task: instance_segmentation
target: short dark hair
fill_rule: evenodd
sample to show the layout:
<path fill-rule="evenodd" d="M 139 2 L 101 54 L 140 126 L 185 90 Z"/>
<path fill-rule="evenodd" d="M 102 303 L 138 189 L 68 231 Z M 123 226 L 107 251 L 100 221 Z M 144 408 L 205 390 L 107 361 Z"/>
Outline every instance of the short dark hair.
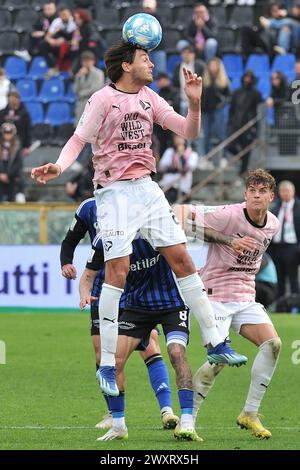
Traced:
<path fill-rule="evenodd" d="M 81 53 L 80 58 L 82 60 L 94 60 L 96 63 L 96 58 L 95 54 L 92 51 L 86 50 Z"/>
<path fill-rule="evenodd" d="M 125 41 L 120 41 L 114 45 L 109 48 L 106 52 L 104 58 L 107 74 L 107 75 L 112 82 L 115 83 L 122 77 L 123 73 L 122 63 L 126 62 L 130 64 L 133 63 L 135 57 L 135 53 L 138 47 L 124 42 Z"/>
<path fill-rule="evenodd" d="M 270 190 L 274 192 L 276 188 L 276 182 L 273 176 L 267 171 L 263 169 L 259 168 L 260 169 L 251 170 L 248 172 L 248 176 L 246 177 L 245 182 L 246 189 L 248 189 L 250 185 L 264 184 L 268 186 Z"/>

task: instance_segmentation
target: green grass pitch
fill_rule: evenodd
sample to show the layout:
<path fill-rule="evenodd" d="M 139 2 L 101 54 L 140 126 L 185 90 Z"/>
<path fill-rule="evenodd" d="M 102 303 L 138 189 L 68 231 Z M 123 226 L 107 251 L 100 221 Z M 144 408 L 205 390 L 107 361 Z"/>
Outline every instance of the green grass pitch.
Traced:
<path fill-rule="evenodd" d="M 232 334 L 234 348 L 250 357 L 248 365 L 238 369 L 226 368 L 217 379 L 215 387 L 205 402 L 198 419 L 197 427 L 200 435 L 206 440 L 202 443 L 179 442 L 174 439 L 172 431 L 162 430 L 157 403 L 148 380 L 147 372 L 138 353 L 134 353 L 127 364 L 126 417 L 129 434 L 129 441 L 96 442 L 96 438 L 103 433 L 94 428 L 106 409 L 95 379 L 95 361 L 89 335 L 89 313 L 46 313 L 38 312 L 18 314 L 11 310 L 0 313 L 0 340 L 5 341 L 7 352 L 7 364 L 0 366 L 0 449 L 90 449 L 151 450 L 252 449 L 300 449 L 300 409 L 299 404 L 300 382 L 300 366 L 292 363 L 292 354 L 299 358 L 292 346 L 293 342 L 300 339 L 300 316 L 282 315 L 273 315 L 273 320 L 283 340 L 283 347 L 279 365 L 262 405 L 263 423 L 273 432 L 273 437 L 267 441 L 256 440 L 248 431 L 238 429 L 235 420 L 243 405 L 247 393 L 252 362 L 257 349 L 245 340 Z M 193 320 L 191 337 L 188 353 L 193 372 L 205 361 L 205 351 L 200 345 L 198 327 Z M 173 372 L 170 368 L 175 412 L 179 410 Z M 162 335 L 160 339 L 164 356 L 166 352 Z"/>

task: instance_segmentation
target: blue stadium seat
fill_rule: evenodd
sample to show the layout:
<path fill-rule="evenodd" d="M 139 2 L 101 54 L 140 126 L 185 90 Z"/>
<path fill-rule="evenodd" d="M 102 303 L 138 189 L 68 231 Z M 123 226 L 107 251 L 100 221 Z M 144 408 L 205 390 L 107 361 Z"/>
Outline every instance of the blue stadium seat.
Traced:
<path fill-rule="evenodd" d="M 230 88 L 233 92 L 239 88 L 241 87 L 241 77 L 234 77 L 236 78 L 232 79 L 231 83 Z"/>
<path fill-rule="evenodd" d="M 33 60 L 30 66 L 28 73 L 29 76 L 34 79 L 43 79 L 45 75 L 48 71 L 48 66 L 46 60 L 41 56 L 36 56 Z"/>
<path fill-rule="evenodd" d="M 261 94 L 264 100 L 266 100 L 269 96 L 270 98 L 271 90 L 271 83 L 270 78 L 260 78 L 258 81 L 257 86 L 257 90 L 260 91 Z"/>
<path fill-rule="evenodd" d="M 167 58 L 167 72 L 170 77 L 172 77 L 176 66 L 177 65 L 181 62 L 181 56 L 178 54 L 169 54 Z"/>
<path fill-rule="evenodd" d="M 56 103 L 54 102 L 49 104 L 46 114 L 44 122 L 53 126 L 60 126 L 61 124 L 68 123 L 73 123 L 73 119 L 71 115 L 70 108 L 69 104 L 67 103 L 58 102 Z"/>
<path fill-rule="evenodd" d="M 242 76 L 243 74 L 243 63 L 242 56 L 237 54 L 224 54 L 222 58 L 225 68 L 227 74 L 230 79 L 238 78 Z"/>
<path fill-rule="evenodd" d="M 37 96 L 37 88 L 36 83 L 33 79 L 29 78 L 25 78 L 17 81 L 16 86 L 20 94 L 22 102 L 32 101 L 36 100 Z"/>
<path fill-rule="evenodd" d="M 12 80 L 16 80 L 20 78 L 24 78 L 27 74 L 27 65 L 25 60 L 21 58 L 12 56 L 7 58 L 4 66 L 6 73 L 7 77 Z"/>
<path fill-rule="evenodd" d="M 286 54 L 282 55 L 279 55 L 275 56 L 271 69 L 271 72 L 280 72 L 284 74 L 289 81 L 291 80 L 291 77 L 295 76 L 295 67 L 296 59 L 294 54 Z"/>
<path fill-rule="evenodd" d="M 44 103 L 62 101 L 64 101 L 65 98 L 64 93 L 64 81 L 57 78 L 51 78 L 51 79 L 43 81 L 41 89 L 39 94 L 37 98 L 40 101 Z"/>
<path fill-rule="evenodd" d="M 43 106 L 41 103 L 35 102 L 25 102 L 25 105 L 30 115 L 32 123 L 32 125 L 43 123 L 44 119 L 44 111 Z"/>
<path fill-rule="evenodd" d="M 74 89 L 73 84 L 71 81 L 68 87 L 67 91 L 65 95 L 65 100 L 70 103 L 75 103 L 76 101 L 76 95 L 74 93 Z"/>
<path fill-rule="evenodd" d="M 265 78 L 269 76 L 270 74 L 270 67 L 269 56 L 265 54 L 251 54 L 249 57 L 245 67 L 245 71 L 252 70 L 256 77 L 259 78 L 263 77 Z"/>

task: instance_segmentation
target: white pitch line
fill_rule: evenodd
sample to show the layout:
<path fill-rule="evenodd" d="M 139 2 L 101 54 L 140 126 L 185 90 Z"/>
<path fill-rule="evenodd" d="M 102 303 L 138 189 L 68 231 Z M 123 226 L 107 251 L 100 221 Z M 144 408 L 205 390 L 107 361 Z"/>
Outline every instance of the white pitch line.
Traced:
<path fill-rule="evenodd" d="M 82 430 L 93 430 L 98 431 L 94 426 L 0 426 L 0 430 Z M 220 431 L 238 429 L 238 426 L 224 427 L 202 426 L 196 429 L 205 430 L 211 430 Z M 300 431 L 300 427 L 295 426 L 288 427 L 290 426 L 271 426 L 271 430 Z M 142 429 L 159 430 L 163 428 L 156 428 L 148 426 L 134 426 L 134 429 Z"/>

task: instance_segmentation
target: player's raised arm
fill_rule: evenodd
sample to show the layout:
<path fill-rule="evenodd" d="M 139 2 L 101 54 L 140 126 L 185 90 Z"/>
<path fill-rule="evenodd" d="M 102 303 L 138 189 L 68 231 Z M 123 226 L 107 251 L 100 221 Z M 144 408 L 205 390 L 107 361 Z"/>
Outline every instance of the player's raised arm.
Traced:
<path fill-rule="evenodd" d="M 158 97 L 158 106 L 155 117 L 155 122 L 162 126 L 164 129 L 168 129 L 181 136 L 187 139 L 193 139 L 197 138 L 200 132 L 201 122 L 201 106 L 202 84 L 202 78 L 193 73 L 189 69 L 183 69 L 185 81 L 185 92 L 187 96 L 189 105 L 188 106 L 188 113 L 186 117 L 184 117 L 174 111 L 174 109 L 167 103 L 162 98 Z"/>
<path fill-rule="evenodd" d="M 80 137 L 74 134 L 67 142 L 63 148 L 57 161 L 55 164 L 51 163 L 48 163 L 42 166 L 33 168 L 31 172 L 31 178 L 36 179 L 39 183 L 46 184 L 47 182 L 56 178 L 74 162 L 83 148 L 86 143 Z"/>

